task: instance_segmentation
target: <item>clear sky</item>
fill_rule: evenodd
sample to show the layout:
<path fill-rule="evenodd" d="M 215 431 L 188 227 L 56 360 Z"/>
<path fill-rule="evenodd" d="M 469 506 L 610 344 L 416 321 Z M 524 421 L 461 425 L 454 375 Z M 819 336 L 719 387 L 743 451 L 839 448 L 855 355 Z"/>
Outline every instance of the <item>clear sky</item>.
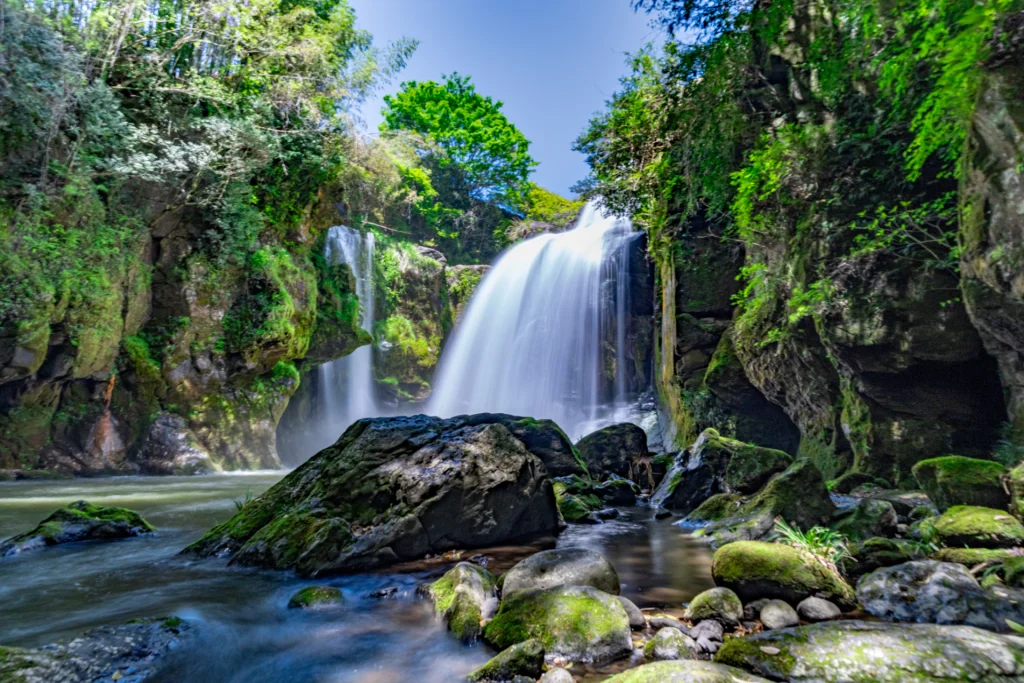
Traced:
<path fill-rule="evenodd" d="M 540 164 L 532 177 L 536 183 L 561 194 L 568 194 L 570 186 L 588 174 L 583 156 L 571 150 L 572 142 L 618 87 L 618 79 L 627 73 L 626 55 L 661 37 L 647 15 L 634 13 L 628 0 L 349 0 L 357 15 L 357 26 L 370 31 L 379 46 L 404 36 L 420 40 L 419 48 L 397 80 L 378 96 L 366 101 L 362 113 L 367 125 L 375 132 L 379 124 L 383 93 L 395 91 L 402 80 L 440 80 L 443 75 L 454 71 L 471 76 L 480 93 L 504 102 L 504 113 L 532 141 L 531 154 Z"/>

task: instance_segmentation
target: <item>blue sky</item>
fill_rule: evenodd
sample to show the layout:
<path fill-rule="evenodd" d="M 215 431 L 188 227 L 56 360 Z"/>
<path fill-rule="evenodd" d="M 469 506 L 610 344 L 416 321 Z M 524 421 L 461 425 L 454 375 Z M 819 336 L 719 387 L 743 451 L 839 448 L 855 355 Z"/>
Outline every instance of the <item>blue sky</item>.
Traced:
<path fill-rule="evenodd" d="M 628 0 L 349 0 L 357 15 L 357 26 L 371 32 L 379 46 L 404 36 L 420 40 L 419 48 L 397 80 L 378 96 L 367 101 L 361 114 L 374 132 L 379 124 L 383 93 L 395 91 L 401 81 L 438 79 L 453 71 L 472 76 L 479 92 L 504 102 L 504 113 L 532 141 L 531 154 L 540 163 L 532 179 L 552 191 L 568 195 L 569 187 L 588 173 L 583 156 L 571 150 L 572 142 L 618 87 L 618 79 L 627 73 L 626 55 L 661 37 L 647 15 L 634 13 Z"/>

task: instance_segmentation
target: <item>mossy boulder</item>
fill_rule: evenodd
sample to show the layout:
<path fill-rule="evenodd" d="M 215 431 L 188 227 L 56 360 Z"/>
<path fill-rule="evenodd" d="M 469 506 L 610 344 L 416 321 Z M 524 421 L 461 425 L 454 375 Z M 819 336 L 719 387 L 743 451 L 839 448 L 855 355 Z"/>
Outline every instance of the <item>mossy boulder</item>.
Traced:
<path fill-rule="evenodd" d="M 836 531 L 852 540 L 859 540 L 872 537 L 896 535 L 898 521 L 898 517 L 894 507 L 888 501 L 869 499 L 860 499 L 853 507 L 838 514 L 830 526 Z"/>
<path fill-rule="evenodd" d="M 622 423 L 609 426 L 587 435 L 575 445 L 591 476 L 596 480 L 602 480 L 613 474 L 622 477 L 629 477 L 633 460 L 647 456 L 648 450 L 646 433 L 639 426 L 629 423 Z"/>
<path fill-rule="evenodd" d="M 766 632 L 727 640 L 714 658 L 714 662 L 741 668 L 771 680 L 828 683 L 870 682 L 875 683 L 933 683 L 937 681 L 1013 681 L 1019 679 L 1024 659 L 1024 641 L 965 626 L 946 626 L 850 621 L 837 621 Z"/>
<path fill-rule="evenodd" d="M 342 592 L 335 586 L 308 586 L 296 592 L 289 600 L 288 607 L 299 609 L 323 609 L 339 607 L 344 604 Z"/>
<path fill-rule="evenodd" d="M 470 421 L 474 423 L 483 421 L 498 422 L 504 426 L 534 454 L 541 459 L 551 477 L 556 478 L 576 475 L 589 478 L 586 466 L 577 450 L 563 430 L 553 420 L 514 416 L 503 414 L 482 414 L 477 416 L 470 416 Z"/>
<path fill-rule="evenodd" d="M 968 548 L 943 548 L 929 556 L 930 558 L 941 562 L 961 564 L 970 568 L 987 562 L 998 563 L 1014 557 L 1015 551 L 1010 549 Z"/>
<path fill-rule="evenodd" d="M 184 551 L 201 556 L 231 556 L 234 563 L 289 569 L 304 575 L 346 572 L 374 568 L 456 548 L 480 547 L 557 531 L 559 522 L 554 493 L 542 461 L 493 416 L 463 416 L 446 420 L 422 416 L 368 419 L 355 422 L 334 445 L 320 452 L 258 498 L 251 501 L 230 520 L 214 528 Z"/>
<path fill-rule="evenodd" d="M 809 596 L 822 597 L 845 609 L 851 609 L 857 604 L 854 590 L 841 576 L 803 551 L 781 544 L 752 541 L 740 541 L 718 548 L 713 557 L 712 574 L 717 585 L 731 589 L 745 602 L 763 598 L 777 598 L 795 605 Z"/>
<path fill-rule="evenodd" d="M 738 625 L 743 616 L 743 605 L 736 593 L 728 588 L 718 587 L 701 592 L 693 598 L 686 610 L 684 618 L 695 623 L 708 619 L 712 619 L 727 627 L 733 627 Z"/>
<path fill-rule="evenodd" d="M 878 570 L 861 578 L 857 586 L 857 596 L 866 612 L 887 620 L 923 623 L 965 624 L 999 632 L 1011 632 L 1008 620 L 1024 625 L 1024 593 L 1003 588 L 988 590 L 983 588 L 964 565 L 925 560 L 915 561 Z"/>
<path fill-rule="evenodd" d="M 636 504 L 637 497 L 641 492 L 640 486 L 630 480 L 614 475 L 606 481 L 594 486 L 592 490 L 603 504 L 615 506 L 631 506 Z"/>
<path fill-rule="evenodd" d="M 726 468 L 724 480 L 727 491 L 742 494 L 753 494 L 766 484 L 772 476 L 787 469 L 793 462 L 793 458 L 783 451 L 745 444 L 735 448 Z"/>
<path fill-rule="evenodd" d="M 852 581 L 877 569 L 905 563 L 915 559 L 920 559 L 921 555 L 917 545 L 909 541 L 878 537 L 849 545 L 851 557 L 843 563 L 843 568 L 847 577 Z"/>
<path fill-rule="evenodd" d="M 0 557 L 11 556 L 26 551 L 54 545 L 81 541 L 118 539 L 138 536 L 154 532 L 155 528 L 134 511 L 124 508 L 95 505 L 82 500 L 59 509 L 46 518 L 33 530 L 8 539 L 0 545 Z"/>
<path fill-rule="evenodd" d="M 533 638 L 511 646 L 505 649 L 482 666 L 472 672 L 468 677 L 469 681 L 484 683 L 497 683 L 512 680 L 518 676 L 524 676 L 531 680 L 535 680 L 542 675 L 545 655 L 544 647 L 540 639 Z"/>
<path fill-rule="evenodd" d="M 605 683 L 767 683 L 767 679 L 752 675 L 738 668 L 705 661 L 680 660 L 650 663 L 624 672 L 607 679 Z"/>
<path fill-rule="evenodd" d="M 1005 467 L 997 462 L 953 455 L 920 461 L 912 469 L 914 477 L 941 513 L 951 507 L 963 505 L 1007 509 L 1010 501 L 1001 481 L 1007 471 Z"/>
<path fill-rule="evenodd" d="M 572 486 L 560 481 L 554 481 L 554 491 L 559 511 L 564 520 L 568 522 L 576 522 L 585 521 L 590 513 L 600 511 L 604 506 L 601 500 L 594 494 L 589 492 L 590 488 L 582 489 L 588 492 L 575 492 Z"/>
<path fill-rule="evenodd" d="M 735 541 L 765 539 L 773 532 L 775 519 L 781 517 L 791 524 L 803 529 L 828 524 L 836 509 L 829 495 L 820 471 L 809 461 L 799 460 L 784 471 L 774 476 L 762 490 L 734 506 L 735 499 L 718 499 L 715 504 L 719 512 L 732 511 L 708 525 L 697 534 L 707 538 L 713 547 L 720 547 Z M 710 514 L 706 508 L 702 514 Z"/>
<path fill-rule="evenodd" d="M 504 597 L 520 591 L 551 588 L 564 585 L 590 586 L 612 595 L 618 595 L 620 591 L 619 579 L 612 564 L 598 552 L 584 548 L 561 548 L 539 552 L 513 566 L 504 576 L 502 587 Z"/>
<path fill-rule="evenodd" d="M 616 597 L 588 586 L 559 586 L 543 590 L 520 591 L 504 598 L 496 615 L 484 628 L 484 639 L 496 648 L 503 649 L 532 638 L 540 640 L 548 656 L 561 657 L 578 662 L 606 662 L 628 654 L 633 651 L 628 616 Z"/>
<path fill-rule="evenodd" d="M 698 647 L 694 640 L 677 628 L 669 627 L 663 627 L 647 642 L 644 648 L 644 655 L 649 660 L 668 660 L 695 659 Z"/>
<path fill-rule="evenodd" d="M 944 545 L 956 547 L 963 546 L 978 548 L 1006 548 L 1024 545 L 1024 525 L 1004 510 L 972 506 L 954 506 L 945 511 L 934 523 L 935 534 Z"/>
<path fill-rule="evenodd" d="M 480 637 L 483 620 L 493 612 L 492 605 L 497 605 L 496 578 L 480 566 L 465 562 L 461 562 L 439 579 L 428 586 L 426 592 L 434 602 L 435 610 L 447 623 L 450 630 L 464 642 L 472 642 Z"/>

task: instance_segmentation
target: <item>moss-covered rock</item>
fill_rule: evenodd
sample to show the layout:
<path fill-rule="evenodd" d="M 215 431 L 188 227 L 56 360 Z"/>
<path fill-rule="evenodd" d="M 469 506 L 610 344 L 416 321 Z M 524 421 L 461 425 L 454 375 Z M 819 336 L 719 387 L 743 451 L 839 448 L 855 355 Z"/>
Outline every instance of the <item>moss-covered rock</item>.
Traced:
<path fill-rule="evenodd" d="M 942 562 L 956 563 L 970 568 L 985 563 L 998 563 L 1015 557 L 1015 551 L 1010 549 L 968 548 L 943 548 L 930 555 L 930 558 Z"/>
<path fill-rule="evenodd" d="M 639 485 L 632 481 L 621 477 L 613 476 L 606 481 L 596 485 L 592 489 L 603 504 L 615 506 L 630 506 L 636 504 L 637 497 L 641 492 Z"/>
<path fill-rule="evenodd" d="M 827 599 L 846 609 L 852 608 L 857 604 L 853 589 L 836 573 L 802 551 L 787 545 L 752 541 L 743 541 L 728 544 L 718 549 L 713 556 L 712 573 L 717 584 L 731 589 L 745 602 L 761 598 L 777 598 L 795 605 L 806 597 L 815 596 Z"/>
<path fill-rule="evenodd" d="M 589 514 L 600 510 L 604 507 L 602 501 L 593 493 L 571 493 L 569 486 L 557 480 L 553 485 L 559 511 L 564 520 L 570 522 L 578 522 L 586 520 Z"/>
<path fill-rule="evenodd" d="M 1010 587 L 1019 588 L 1024 587 L 1024 556 L 1019 555 L 1004 559 L 1003 570 L 1005 584 Z"/>
<path fill-rule="evenodd" d="M 596 480 L 602 480 L 613 474 L 622 477 L 629 477 L 633 461 L 647 456 L 648 450 L 646 433 L 639 426 L 629 423 L 621 423 L 606 427 L 588 435 L 577 443 L 576 447 L 591 476 Z"/>
<path fill-rule="evenodd" d="M 838 514 L 830 526 L 836 531 L 853 540 L 858 540 L 880 536 L 892 536 L 896 534 L 898 521 L 898 517 L 894 507 L 888 501 L 869 499 L 861 499 L 851 508 Z"/>
<path fill-rule="evenodd" d="M 447 420 L 421 416 L 356 421 L 333 446 L 320 452 L 224 523 L 212 529 L 183 552 L 207 556 L 232 555 L 232 562 L 283 569 L 292 568 L 306 575 L 374 568 L 448 549 L 478 547 L 556 531 L 559 523 L 554 493 L 542 462 L 492 416 L 464 416 Z"/>
<path fill-rule="evenodd" d="M 902 564 L 921 557 L 921 553 L 917 545 L 909 541 L 875 537 L 849 546 L 851 557 L 843 563 L 843 568 L 846 575 L 851 581 L 856 581 L 859 577 L 881 568 Z"/>
<path fill-rule="evenodd" d="M 137 513 L 125 508 L 100 506 L 83 501 L 78 501 L 52 513 L 33 530 L 11 538 L 0 544 L 0 558 L 51 545 L 90 540 L 108 540 L 131 537 L 151 533 L 156 530 Z"/>
<path fill-rule="evenodd" d="M 937 681 L 1012 681 L 1019 677 L 1024 654 L 1024 645 L 1019 638 L 1010 638 L 967 626 L 944 626 L 853 621 L 839 621 L 765 632 L 746 637 L 729 639 L 715 656 L 715 662 L 741 668 L 772 680 L 829 683 L 846 683 L 850 681 L 881 683 L 933 683 Z"/>
<path fill-rule="evenodd" d="M 341 591 L 337 587 L 329 586 L 308 586 L 296 592 L 289 600 L 288 607 L 300 609 L 323 609 L 342 606 L 344 601 Z"/>
<path fill-rule="evenodd" d="M 607 679 L 606 683 L 767 683 L 767 679 L 752 675 L 738 668 L 702 661 L 682 660 L 680 661 L 665 661 L 652 663 L 618 674 Z"/>
<path fill-rule="evenodd" d="M 439 579 L 428 586 L 427 593 L 434 601 L 435 610 L 447 623 L 450 630 L 465 643 L 475 641 L 481 634 L 483 621 L 493 609 L 489 608 L 489 603 L 496 602 L 496 579 L 484 569 L 471 563 L 461 562 Z"/>
<path fill-rule="evenodd" d="M 935 535 L 946 546 L 965 546 L 977 548 L 1006 548 L 1024 545 L 1024 525 L 1005 511 L 996 509 L 972 506 L 955 506 L 948 509 L 934 524 Z"/>
<path fill-rule="evenodd" d="M 696 623 L 706 619 L 712 619 L 727 627 L 733 627 L 738 625 L 743 616 L 743 605 L 736 593 L 728 588 L 718 587 L 704 591 L 693 598 L 686 610 L 684 618 Z"/>
<path fill-rule="evenodd" d="M 484 683 L 502 683 L 513 679 L 518 676 L 524 676 L 531 680 L 535 680 L 542 675 L 545 655 L 544 647 L 541 641 L 535 638 L 527 640 L 508 647 L 482 666 L 472 672 L 468 677 L 469 681 Z"/>
<path fill-rule="evenodd" d="M 539 552 L 516 564 L 504 575 L 502 587 L 504 598 L 518 591 L 552 588 L 563 585 L 590 586 L 612 595 L 618 595 L 620 591 L 619 578 L 614 568 L 608 560 L 595 551 L 583 548 L 560 548 Z"/>
<path fill-rule="evenodd" d="M 833 493 L 842 494 L 849 494 L 855 489 L 864 485 L 870 485 L 882 488 L 889 488 L 889 483 L 883 480 L 868 474 L 859 472 L 848 472 L 829 482 L 829 488 Z"/>
<path fill-rule="evenodd" d="M 501 650 L 532 638 L 540 640 L 547 656 L 559 656 L 577 662 L 608 661 L 628 654 L 632 649 L 628 617 L 620 602 L 613 596 L 588 586 L 561 586 L 542 590 L 520 591 L 503 599 L 497 614 L 484 628 L 484 640 Z"/>
<path fill-rule="evenodd" d="M 472 296 L 482 279 L 490 269 L 490 265 L 459 265 L 446 268 L 446 279 L 453 319 L 456 324 L 460 321 Z"/>
<path fill-rule="evenodd" d="M 747 444 L 735 449 L 726 469 L 724 481 L 728 491 L 748 495 L 754 493 L 767 483 L 772 476 L 785 470 L 792 464 L 793 460 L 789 455 L 782 451 L 754 446 Z"/>
<path fill-rule="evenodd" d="M 1007 470 L 1001 463 L 953 455 L 921 461 L 914 466 L 912 471 L 915 478 L 939 511 L 943 512 L 953 506 L 963 505 L 1007 509 L 1009 505 L 1009 497 L 1003 487 L 1001 480 Z"/>
<path fill-rule="evenodd" d="M 669 627 L 663 627 L 647 642 L 644 648 L 644 655 L 650 661 L 661 660 L 695 659 L 698 647 L 694 640 L 677 628 Z"/>

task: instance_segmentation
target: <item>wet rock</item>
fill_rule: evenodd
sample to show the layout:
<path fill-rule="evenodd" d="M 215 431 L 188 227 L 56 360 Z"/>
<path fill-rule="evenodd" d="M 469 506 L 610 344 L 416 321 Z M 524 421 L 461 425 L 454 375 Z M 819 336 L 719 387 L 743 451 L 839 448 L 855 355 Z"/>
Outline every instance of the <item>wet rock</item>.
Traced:
<path fill-rule="evenodd" d="M 744 447 L 735 448 L 726 468 L 724 482 L 727 491 L 746 495 L 755 493 L 767 483 L 772 476 L 786 470 L 793 462 L 792 457 L 782 451 L 744 444 Z"/>
<path fill-rule="evenodd" d="M 811 596 L 817 596 L 833 601 L 842 608 L 851 609 L 857 604 L 853 589 L 836 573 L 819 562 L 815 561 L 799 550 L 782 544 L 748 541 L 727 544 L 716 551 L 713 558 L 712 573 L 716 584 L 732 589 L 742 600 L 749 601 L 761 598 L 777 598 L 793 604 Z"/>
<path fill-rule="evenodd" d="M 662 616 L 648 618 L 648 623 L 651 628 L 657 630 L 663 628 L 674 628 L 679 630 L 685 634 L 689 635 L 690 631 L 688 626 L 678 619 L 672 617 Z"/>
<path fill-rule="evenodd" d="M 311 609 L 323 609 L 343 606 L 344 600 L 341 592 L 338 588 L 331 586 L 309 586 L 298 591 L 291 597 L 288 604 L 288 608 Z"/>
<path fill-rule="evenodd" d="M 590 475 L 596 480 L 602 480 L 613 474 L 622 477 L 629 477 L 633 460 L 648 456 L 647 434 L 639 426 L 629 423 L 622 423 L 609 426 L 588 435 L 577 443 L 576 447 Z"/>
<path fill-rule="evenodd" d="M 705 653 L 712 654 L 716 652 L 721 647 L 724 636 L 724 631 L 723 627 L 718 621 L 708 619 L 700 622 L 693 627 L 690 631 L 690 635 L 697 644 L 700 651 Z"/>
<path fill-rule="evenodd" d="M 872 615 L 891 620 L 924 623 L 951 624 L 964 624 L 999 632 L 1011 632 L 1006 620 L 1024 624 L 1024 592 L 1006 588 L 985 591 L 963 565 L 930 561 L 916 561 L 875 571 L 861 578 L 857 587 L 857 595 L 865 610 Z"/>
<path fill-rule="evenodd" d="M 729 639 L 715 656 L 715 662 L 742 668 L 772 680 L 811 683 L 846 683 L 850 681 L 870 681 L 874 683 L 905 683 L 909 681 L 1017 681 L 1024 672 L 1024 639 L 994 634 L 980 629 L 963 626 L 944 626 L 853 621 L 836 621 L 765 632 L 741 638 Z"/>
<path fill-rule="evenodd" d="M 704 661 L 683 660 L 655 662 L 624 672 L 607 679 L 606 683 L 767 683 L 767 679 L 752 675 L 741 669 Z"/>
<path fill-rule="evenodd" d="M 159 414 L 148 428 L 137 450 L 128 457 L 128 464 L 140 474 L 151 475 L 188 475 L 208 473 L 215 469 L 209 453 L 202 445 L 196 436 L 188 427 L 185 419 L 180 416 L 165 412 Z"/>
<path fill-rule="evenodd" d="M 433 599 L 436 611 L 447 623 L 450 630 L 464 642 L 472 642 L 479 638 L 482 631 L 482 621 L 492 614 L 497 604 L 496 579 L 482 567 L 466 562 L 461 562 L 428 587 L 426 592 Z"/>
<path fill-rule="evenodd" d="M 777 629 L 790 627 L 798 625 L 799 619 L 795 610 L 786 602 L 779 600 L 769 600 L 760 610 L 759 618 L 766 630 Z"/>
<path fill-rule="evenodd" d="M 684 617 L 688 620 L 695 622 L 707 619 L 712 619 L 728 627 L 735 627 L 743 616 L 743 606 L 740 599 L 734 591 L 724 587 L 717 587 L 702 592 L 693 598 L 686 610 Z"/>
<path fill-rule="evenodd" d="M 618 598 L 623 607 L 626 612 L 631 630 L 644 630 L 647 626 L 647 621 L 642 611 L 631 601 L 620 595 Z"/>
<path fill-rule="evenodd" d="M 540 678 L 540 683 L 574 683 L 574 679 L 571 673 L 563 668 L 557 667 L 549 670 Z"/>
<path fill-rule="evenodd" d="M 559 586 L 554 588 L 520 591 L 505 596 L 496 615 L 484 628 L 484 639 L 493 646 L 502 649 L 531 638 L 539 638 L 549 658 L 561 657 L 573 662 L 606 662 L 629 654 L 632 650 L 628 615 L 616 597 L 588 586 Z"/>
<path fill-rule="evenodd" d="M 558 530 L 559 522 L 553 489 L 541 460 L 500 422 L 508 416 L 474 415 L 445 420 L 422 416 L 370 419 L 356 421 L 331 448 L 325 449 L 184 551 L 202 556 L 231 556 L 234 563 L 295 570 L 304 575 L 364 570 L 453 549 L 487 546 Z"/>
<path fill-rule="evenodd" d="M 912 491 L 897 489 L 880 489 L 874 486 L 857 488 L 849 494 L 855 497 L 886 501 L 893 505 L 899 517 L 907 517 L 914 509 L 924 505 L 930 505 L 931 501 L 923 491 Z"/>
<path fill-rule="evenodd" d="M 892 504 L 888 501 L 869 499 L 861 499 L 851 508 L 837 515 L 831 526 L 836 531 L 853 540 L 882 536 L 892 536 L 896 534 L 898 521 L 897 514 Z"/>
<path fill-rule="evenodd" d="M 756 622 L 760 614 L 761 608 L 771 600 L 768 598 L 761 598 L 745 603 L 744 605 L 743 618 L 746 622 Z"/>
<path fill-rule="evenodd" d="M 592 491 L 603 504 L 615 506 L 630 506 L 636 504 L 637 497 L 641 491 L 639 486 L 630 480 L 614 476 L 606 481 L 593 487 Z"/>
<path fill-rule="evenodd" d="M 191 642 L 196 636 L 194 627 L 176 616 L 163 619 L 139 619 L 123 625 L 100 627 L 70 641 L 47 645 L 40 649 L 27 649 L 0 647 L 0 680 L 16 683 L 106 683 L 117 681 L 124 683 L 138 683 L 153 678 L 162 667 L 169 653 Z"/>
<path fill-rule="evenodd" d="M 877 569 L 905 563 L 922 557 L 918 547 L 909 541 L 875 537 L 850 546 L 851 559 L 846 560 L 843 564 L 844 573 L 852 581 Z"/>
<path fill-rule="evenodd" d="M 1009 505 L 1009 496 L 1004 489 L 1001 480 L 1007 471 L 1001 463 L 953 455 L 921 461 L 914 466 L 912 472 L 917 481 L 941 513 L 953 506 L 964 505 L 1003 509 L 1007 509 Z"/>
<path fill-rule="evenodd" d="M 564 585 L 590 586 L 613 595 L 618 595 L 620 591 L 619 580 L 614 568 L 603 556 L 594 551 L 582 548 L 561 548 L 539 552 L 516 564 L 506 575 L 503 584 L 503 595 L 507 597 L 519 591 L 551 588 Z"/>
<path fill-rule="evenodd" d="M 472 672 L 468 677 L 468 681 L 502 683 L 519 676 L 524 676 L 531 681 L 535 681 L 542 674 L 545 655 L 544 647 L 540 640 L 533 638 L 510 646 L 482 666 Z"/>
<path fill-rule="evenodd" d="M 669 627 L 659 629 L 652 639 L 645 645 L 644 652 L 645 657 L 650 660 L 668 660 L 691 659 L 696 658 L 697 645 L 694 640 L 677 629 Z"/>
<path fill-rule="evenodd" d="M 833 603 L 825 599 L 814 597 L 809 597 L 800 602 L 797 606 L 796 611 L 800 619 L 809 622 L 816 622 L 832 620 L 841 616 L 841 610 Z"/>
<path fill-rule="evenodd" d="M 989 508 L 968 506 L 955 506 L 948 509 L 934 524 L 935 533 L 943 544 L 952 547 L 965 546 L 977 548 L 1006 548 L 1024 545 L 1024 525 L 1006 511 Z"/>
<path fill-rule="evenodd" d="M 887 483 L 883 484 L 881 480 L 869 474 L 858 472 L 849 472 L 836 479 L 830 489 L 833 493 L 840 494 L 849 494 L 855 489 L 863 485 L 868 484 L 875 486 L 887 487 Z"/>
<path fill-rule="evenodd" d="M 51 545 L 92 540 L 109 540 L 139 536 L 154 532 L 154 528 L 137 513 L 125 508 L 99 506 L 83 501 L 78 501 L 54 512 L 31 531 L 8 539 L 0 544 L 0 557 L 10 556 Z"/>
<path fill-rule="evenodd" d="M 373 591 L 367 596 L 375 599 L 389 599 L 397 597 L 399 591 L 398 587 L 390 586 Z"/>

